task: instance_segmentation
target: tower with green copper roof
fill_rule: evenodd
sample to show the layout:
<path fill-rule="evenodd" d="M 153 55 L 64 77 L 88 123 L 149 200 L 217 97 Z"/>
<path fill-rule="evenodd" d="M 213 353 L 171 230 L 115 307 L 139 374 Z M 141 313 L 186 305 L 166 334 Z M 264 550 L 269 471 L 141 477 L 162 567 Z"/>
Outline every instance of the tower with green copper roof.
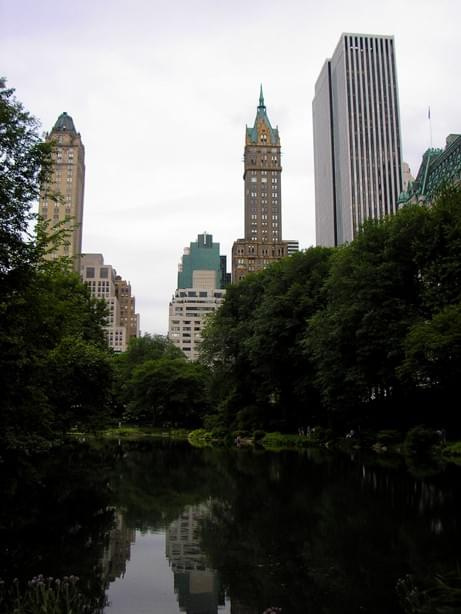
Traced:
<path fill-rule="evenodd" d="M 287 242 L 282 240 L 281 177 L 282 172 L 280 139 L 278 127 L 273 127 L 269 119 L 261 85 L 255 120 L 252 126 L 246 126 L 245 135 L 244 166 L 244 238 L 236 240 L 232 249 L 232 281 L 237 282 L 249 273 L 263 269 L 274 261 L 286 256 L 288 252 Z"/>

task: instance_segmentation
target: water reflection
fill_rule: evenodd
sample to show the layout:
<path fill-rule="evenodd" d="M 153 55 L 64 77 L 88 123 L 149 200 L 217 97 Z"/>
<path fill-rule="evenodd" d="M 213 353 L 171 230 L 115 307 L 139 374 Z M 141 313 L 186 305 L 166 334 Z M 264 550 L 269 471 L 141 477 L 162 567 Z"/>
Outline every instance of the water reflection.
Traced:
<path fill-rule="evenodd" d="M 244 449 L 210 450 L 156 441 L 122 442 L 118 445 L 105 442 L 81 445 L 75 444 L 34 462 L 6 458 L 0 468 L 2 503 L 0 510 L 0 577 L 27 580 L 40 573 L 53 576 L 78 575 L 93 613 L 104 611 L 108 614 L 176 614 L 181 610 L 192 614 L 230 611 L 234 614 L 261 614 L 270 606 L 282 608 L 283 614 L 315 614 L 402 613 L 395 590 L 398 579 L 410 574 L 413 582 L 423 584 L 438 575 L 443 576 L 459 567 L 461 485 L 459 467 L 432 468 L 408 467 L 400 460 L 336 456 L 313 451 L 272 454 Z M 106 592 L 112 605 L 104 607 Z"/>
<path fill-rule="evenodd" d="M 119 511 L 115 513 L 114 525 L 108 533 L 107 544 L 104 550 L 101 563 L 104 576 L 108 582 L 112 582 L 117 578 L 124 578 L 127 563 L 130 559 L 131 551 L 131 546 L 135 543 L 136 535 L 135 529 L 128 527 L 124 515 Z"/>
<path fill-rule="evenodd" d="M 210 503 L 206 503 L 196 506 L 188 506 L 184 509 L 179 518 L 171 523 L 166 532 L 166 555 L 174 575 L 174 588 L 178 598 L 180 609 L 188 614 L 217 614 L 219 606 L 225 606 L 224 595 L 220 588 L 218 576 L 215 570 L 209 568 L 207 559 L 201 549 L 200 542 L 200 522 L 209 515 Z"/>

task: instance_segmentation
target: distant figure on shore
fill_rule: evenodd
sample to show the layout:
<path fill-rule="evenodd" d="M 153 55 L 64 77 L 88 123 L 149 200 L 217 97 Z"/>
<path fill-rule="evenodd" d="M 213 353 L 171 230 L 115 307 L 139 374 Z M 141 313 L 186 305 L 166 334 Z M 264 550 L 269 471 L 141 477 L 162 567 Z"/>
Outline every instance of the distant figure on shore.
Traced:
<path fill-rule="evenodd" d="M 241 443 L 240 436 L 236 435 L 238 436 L 235 439 L 235 443 L 237 447 L 240 447 Z"/>

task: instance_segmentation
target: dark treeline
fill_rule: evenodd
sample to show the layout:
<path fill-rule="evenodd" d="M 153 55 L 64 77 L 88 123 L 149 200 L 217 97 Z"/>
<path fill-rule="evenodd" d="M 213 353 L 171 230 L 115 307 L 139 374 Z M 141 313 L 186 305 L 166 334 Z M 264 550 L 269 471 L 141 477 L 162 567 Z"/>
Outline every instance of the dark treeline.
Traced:
<path fill-rule="evenodd" d="M 354 242 L 338 248 L 312 248 L 284 260 L 228 289 L 224 304 L 209 323 L 202 346 L 202 359 L 212 370 L 212 394 L 217 411 L 205 421 L 210 427 L 229 426 L 236 428 L 296 431 L 299 427 L 319 425 L 339 430 L 351 428 L 405 428 L 421 423 L 454 430 L 458 423 L 456 400 L 461 373 L 461 191 L 451 187 L 445 189 L 431 207 L 407 206 L 391 217 L 377 221 L 368 221 Z"/>
<path fill-rule="evenodd" d="M 47 197 L 59 206 L 62 198 L 50 188 L 52 161 L 52 146 L 39 138 L 37 122 L 14 96 L 14 90 L 6 88 L 4 80 L 0 80 L 0 429 L 0 453 L 9 448 L 36 450 L 60 438 L 72 429 L 100 429 L 121 420 L 157 426 L 173 423 L 191 427 L 200 425 L 199 413 L 207 409 L 204 367 L 188 362 L 182 353 L 162 336 L 133 339 L 128 350 L 123 356 L 116 356 L 108 349 L 104 328 L 108 314 L 105 302 L 91 297 L 89 290 L 73 270 L 70 260 L 45 258 L 62 242 L 68 241 L 69 234 L 63 226 L 51 229 L 33 211 L 33 205 L 38 199 L 42 190 L 47 190 Z"/>
<path fill-rule="evenodd" d="M 92 299 L 76 273 L 71 272 L 70 263 L 63 260 L 46 260 L 45 255 L 61 241 L 67 241 L 65 233 L 59 228 L 51 235 L 32 211 L 32 206 L 50 177 L 52 159 L 50 146 L 39 139 L 37 122 L 14 97 L 14 93 L 0 80 L 0 388 L 1 392 L 0 415 L 0 443 L 4 446 L 35 448 L 75 426 L 101 420 L 106 409 L 112 371 L 102 328 L 106 312 L 103 304 Z"/>
<path fill-rule="evenodd" d="M 69 221 L 51 228 L 32 209 L 42 193 L 59 208 L 63 197 L 52 190 L 53 143 L 44 143 L 39 134 L 39 124 L 15 97 L 14 90 L 6 87 L 4 79 L 0 79 L 0 456 L 7 448 L 37 450 L 61 439 L 71 430 L 96 430 L 121 422 L 160 427 L 171 425 L 193 428 L 201 425 L 201 416 L 209 412 L 207 368 L 187 360 L 183 353 L 164 337 L 147 335 L 131 340 L 127 353 L 118 356 L 108 349 L 105 328 L 108 311 L 105 301 L 92 298 L 89 289 L 72 270 L 74 262 L 64 258 L 46 258 L 61 244 L 69 240 Z"/>
<path fill-rule="evenodd" d="M 52 147 L 39 138 L 37 122 L 16 99 L 13 91 L 0 81 L 0 446 L 36 448 L 74 429 L 96 429 L 121 422 L 158 427 L 213 428 L 294 431 L 301 427 L 320 426 L 341 430 L 353 428 L 406 428 L 421 423 L 455 432 L 458 419 L 454 404 L 461 367 L 461 190 L 448 187 L 432 207 L 410 206 L 389 219 L 368 222 L 354 242 L 339 248 L 312 248 L 290 257 L 228 289 L 224 304 L 207 324 L 199 363 L 191 363 L 166 337 L 146 335 L 130 341 L 127 352 L 116 356 L 107 348 L 104 331 L 107 313 L 104 301 L 94 300 L 67 260 L 46 260 L 45 255 L 68 237 L 61 228 L 52 235 L 32 209 L 51 173 Z M 59 203 L 59 195 L 48 194 Z"/>

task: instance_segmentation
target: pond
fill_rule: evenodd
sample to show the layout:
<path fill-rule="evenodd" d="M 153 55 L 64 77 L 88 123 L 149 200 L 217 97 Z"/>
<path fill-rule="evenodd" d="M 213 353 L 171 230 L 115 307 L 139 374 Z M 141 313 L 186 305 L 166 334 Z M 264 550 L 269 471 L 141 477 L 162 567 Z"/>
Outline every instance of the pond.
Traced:
<path fill-rule="evenodd" d="M 357 454 L 335 455 L 319 450 L 274 453 L 250 449 L 196 449 L 185 443 L 153 440 L 74 443 L 35 462 L 5 458 L 0 466 L 2 501 L 0 516 L 0 577 L 9 582 L 16 576 L 22 583 L 40 573 L 57 579 L 72 574 L 79 577 L 78 585 L 92 611 L 107 614 L 187 613 L 194 614 L 261 614 L 270 607 L 289 613 L 341 614 L 410 612 L 416 601 L 423 609 L 438 578 L 451 579 L 460 565 L 461 468 L 453 465 L 439 466 L 407 463 L 402 459 Z M 460 612 L 451 594 L 446 612 Z M 438 609 L 413 610 L 430 613 Z"/>

